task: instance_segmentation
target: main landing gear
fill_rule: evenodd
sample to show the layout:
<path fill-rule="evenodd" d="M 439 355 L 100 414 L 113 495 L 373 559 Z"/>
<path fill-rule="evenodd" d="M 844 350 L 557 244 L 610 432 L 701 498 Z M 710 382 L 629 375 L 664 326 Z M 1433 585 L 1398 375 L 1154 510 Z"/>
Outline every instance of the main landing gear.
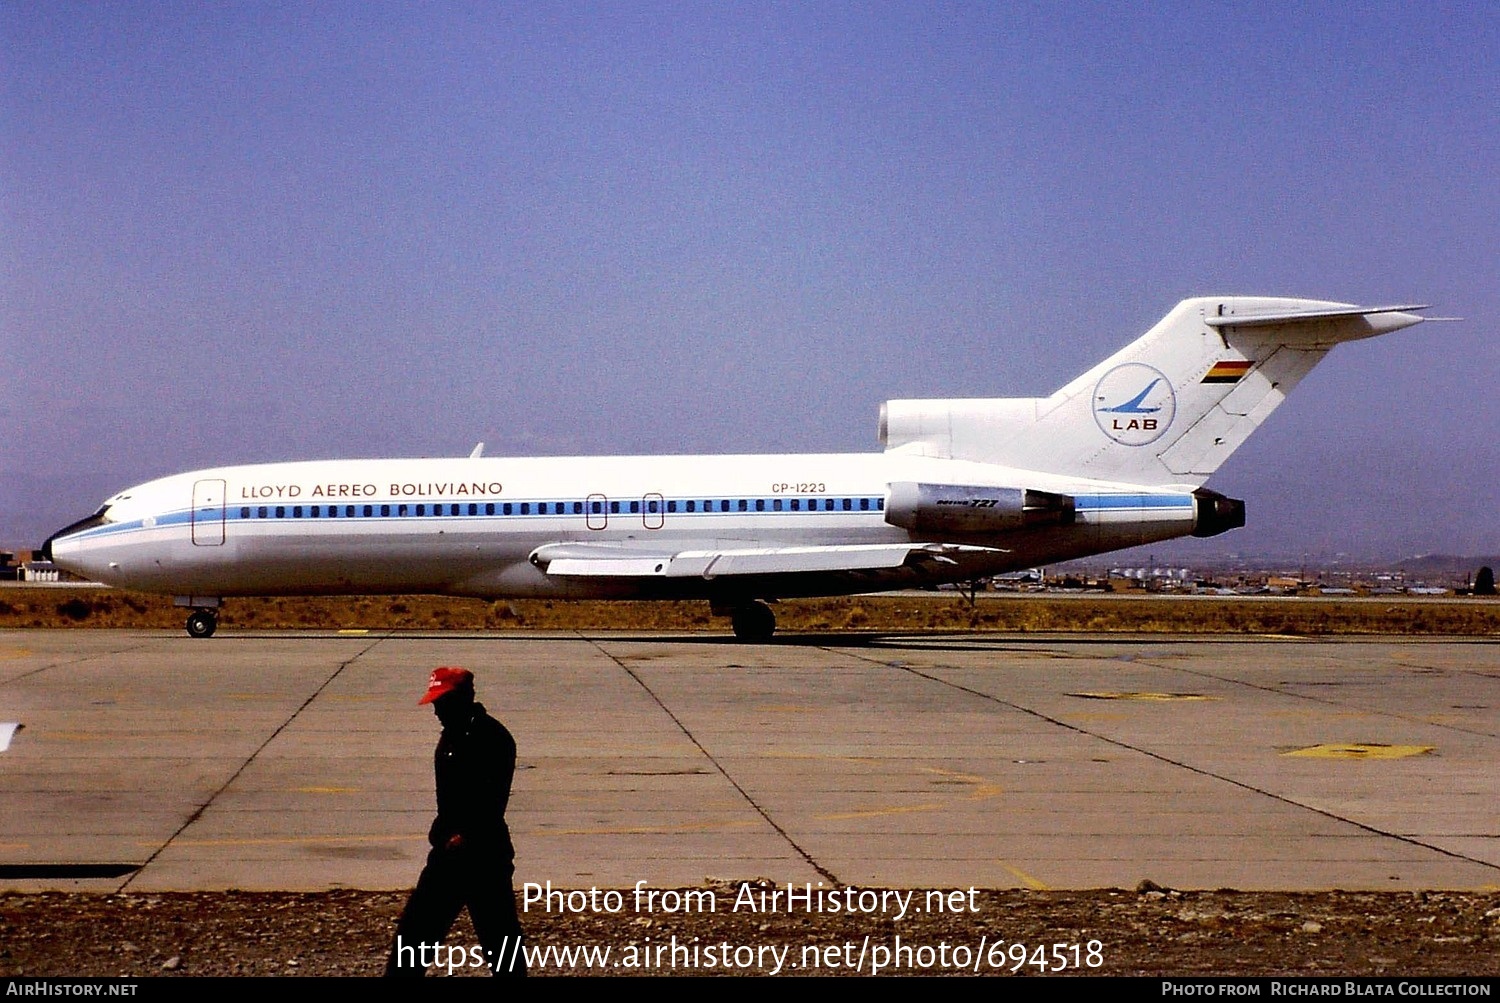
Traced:
<path fill-rule="evenodd" d="M 210 609 L 199 609 L 190 614 L 186 620 L 186 630 L 189 635 L 196 638 L 206 638 L 212 636 L 217 628 L 217 612 Z"/>
<path fill-rule="evenodd" d="M 765 602 L 755 601 L 747 604 L 734 607 L 731 612 L 732 628 L 737 639 L 748 642 L 763 642 L 771 639 L 776 627 L 775 614 Z"/>

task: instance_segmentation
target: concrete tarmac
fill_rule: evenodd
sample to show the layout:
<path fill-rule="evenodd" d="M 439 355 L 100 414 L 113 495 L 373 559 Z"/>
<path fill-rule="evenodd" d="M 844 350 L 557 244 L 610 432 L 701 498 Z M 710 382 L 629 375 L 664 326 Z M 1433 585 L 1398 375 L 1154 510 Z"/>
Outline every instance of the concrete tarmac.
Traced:
<path fill-rule="evenodd" d="M 431 754 L 439 729 L 429 709 L 415 706 L 431 666 L 456 663 L 476 671 L 480 700 L 515 733 L 520 759 L 509 816 L 518 854 L 516 880 L 569 888 L 684 887 L 717 879 L 907 887 L 1068 889 L 1134 886 L 1144 878 L 1168 887 L 1306 890 L 1500 889 L 1500 642 L 1449 640 L 988 635 L 782 636 L 770 645 L 739 645 L 720 635 L 226 631 L 207 641 L 163 631 L 37 630 L 0 633 L 0 759 L 0 890 L 402 889 L 414 884 L 433 808 Z"/>

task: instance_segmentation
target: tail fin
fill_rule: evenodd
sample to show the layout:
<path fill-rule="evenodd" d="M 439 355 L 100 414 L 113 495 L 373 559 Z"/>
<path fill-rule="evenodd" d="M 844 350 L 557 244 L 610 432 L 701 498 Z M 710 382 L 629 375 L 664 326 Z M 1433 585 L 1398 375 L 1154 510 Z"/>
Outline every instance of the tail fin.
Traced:
<path fill-rule="evenodd" d="M 1367 307 L 1323 301 L 1278 298 L 1222 297 L 1184 300 L 1142 337 L 1046 398 L 888 401 L 882 408 L 881 435 L 887 450 L 989 463 L 1087 478 L 1145 484 L 1202 484 L 1249 436 L 1335 344 L 1374 336 L 1420 323 L 1419 306 Z"/>

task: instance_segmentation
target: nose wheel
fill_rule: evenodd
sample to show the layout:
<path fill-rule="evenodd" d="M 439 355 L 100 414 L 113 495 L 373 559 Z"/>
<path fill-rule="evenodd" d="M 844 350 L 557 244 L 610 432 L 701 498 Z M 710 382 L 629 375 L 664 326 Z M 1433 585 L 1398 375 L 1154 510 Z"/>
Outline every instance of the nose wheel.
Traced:
<path fill-rule="evenodd" d="M 201 609 L 193 612 L 186 618 L 186 630 L 189 635 L 196 638 L 206 638 L 212 636 L 217 628 L 217 614 L 211 610 Z"/>

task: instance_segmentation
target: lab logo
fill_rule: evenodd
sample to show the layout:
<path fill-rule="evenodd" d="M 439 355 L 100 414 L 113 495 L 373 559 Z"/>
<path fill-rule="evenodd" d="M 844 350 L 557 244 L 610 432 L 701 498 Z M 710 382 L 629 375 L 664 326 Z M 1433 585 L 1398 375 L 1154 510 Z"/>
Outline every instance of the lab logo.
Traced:
<path fill-rule="evenodd" d="M 1154 442 L 1166 432 L 1175 417 L 1176 402 L 1174 389 L 1166 376 L 1154 367 L 1141 363 L 1128 363 L 1116 367 L 1105 374 L 1096 385 L 1093 398 L 1093 414 L 1101 430 L 1111 439 L 1123 445 L 1140 446 Z"/>

